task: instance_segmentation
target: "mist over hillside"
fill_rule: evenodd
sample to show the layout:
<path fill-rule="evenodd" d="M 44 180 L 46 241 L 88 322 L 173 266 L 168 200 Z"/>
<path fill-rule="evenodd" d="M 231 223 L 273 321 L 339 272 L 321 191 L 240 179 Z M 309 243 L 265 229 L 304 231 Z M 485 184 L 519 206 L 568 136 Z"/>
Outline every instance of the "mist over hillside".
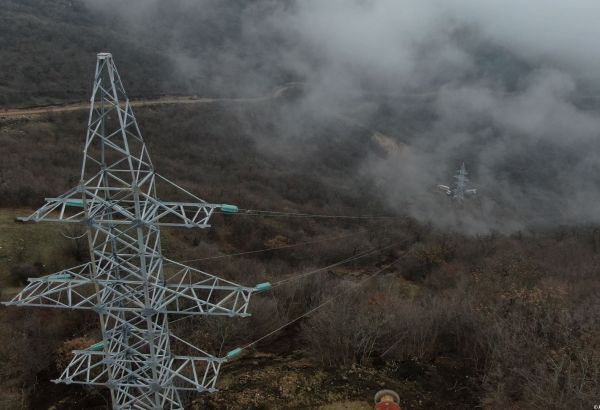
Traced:
<path fill-rule="evenodd" d="M 335 117 L 351 118 L 361 126 L 381 132 L 410 147 L 410 151 L 392 152 L 384 162 L 378 156 L 359 165 L 388 196 L 390 205 L 418 219 L 469 232 L 512 231 L 535 225 L 598 223 L 599 217 L 593 206 L 600 198 L 598 93 L 600 61 L 580 38 L 592 38 L 598 30 L 592 18 L 596 5 L 582 0 L 565 6 L 535 1 L 524 5 L 516 1 L 491 4 L 463 0 L 422 3 L 407 1 L 275 1 L 265 0 L 221 2 L 214 0 L 192 1 L 61 1 L 51 6 L 34 0 L 18 1 L 3 0 L 3 35 L 12 41 L 5 42 L 0 80 L 6 104 L 61 99 L 85 99 L 89 86 L 93 51 L 109 49 L 116 57 L 132 96 L 171 94 L 237 96 L 266 95 L 277 87 L 292 82 L 300 84 L 302 92 L 286 114 L 276 118 L 283 141 L 286 135 L 302 135 L 297 119 L 315 121 Z M 436 184 L 451 183 L 453 174 L 464 160 L 480 195 L 463 213 L 448 212 L 449 204 L 432 191 Z"/>

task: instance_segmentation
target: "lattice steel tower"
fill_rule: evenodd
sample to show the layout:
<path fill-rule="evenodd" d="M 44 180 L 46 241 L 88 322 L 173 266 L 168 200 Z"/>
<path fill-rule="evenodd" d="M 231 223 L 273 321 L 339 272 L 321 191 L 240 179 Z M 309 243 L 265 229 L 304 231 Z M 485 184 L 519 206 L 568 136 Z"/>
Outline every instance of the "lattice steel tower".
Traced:
<path fill-rule="evenodd" d="M 260 288 L 245 287 L 162 257 L 160 226 L 172 226 L 206 228 L 214 210 L 235 211 L 235 206 L 208 203 L 194 196 L 156 173 L 111 55 L 107 53 L 99 53 L 97 60 L 80 182 L 77 186 L 59 197 L 46 199 L 46 204 L 23 221 L 46 221 L 83 224 L 86 228 L 90 251 L 90 262 L 48 276 L 30 279 L 25 289 L 7 304 L 19 306 L 47 306 L 70 309 L 87 309 L 98 312 L 103 340 L 84 350 L 74 350 L 74 357 L 56 382 L 104 386 L 110 389 L 114 409 L 150 409 L 183 408 L 179 390 L 213 391 L 223 358 L 218 358 L 198 349 L 199 357 L 175 355 L 171 349 L 185 345 L 188 350 L 191 346 L 169 331 L 170 315 L 209 315 L 248 316 L 247 310 L 251 294 Z M 156 180 L 164 180 L 187 196 L 188 202 L 164 202 L 157 198 L 155 185 Z"/>
<path fill-rule="evenodd" d="M 465 163 L 463 162 L 460 168 L 454 176 L 456 181 L 453 188 L 446 185 L 438 185 L 437 187 L 445 192 L 449 196 L 454 200 L 462 203 L 467 195 L 471 196 L 477 194 L 477 189 L 471 189 L 467 188 L 469 180 L 468 176 L 467 178 L 468 173 L 466 170 Z"/>

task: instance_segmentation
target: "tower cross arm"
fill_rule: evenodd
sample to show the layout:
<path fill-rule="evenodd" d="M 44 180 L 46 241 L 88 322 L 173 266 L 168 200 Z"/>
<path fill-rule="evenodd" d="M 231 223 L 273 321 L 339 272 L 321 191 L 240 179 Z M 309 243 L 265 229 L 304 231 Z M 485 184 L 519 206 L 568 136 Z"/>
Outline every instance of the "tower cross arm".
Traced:
<path fill-rule="evenodd" d="M 148 205 L 143 215 L 144 222 L 162 226 L 182 227 L 191 228 L 206 228 L 211 226 L 208 223 L 215 209 L 220 207 L 220 204 L 213 204 L 202 202 L 192 203 L 194 202 L 164 202 L 148 196 Z"/>
<path fill-rule="evenodd" d="M 57 198 L 46 198 L 46 203 L 32 214 L 26 217 L 20 217 L 16 220 L 23 222 L 59 222 L 82 223 L 92 219 L 99 223 L 103 223 L 109 213 L 114 224 L 128 225 L 136 223 L 133 210 L 130 203 L 126 201 L 107 200 L 91 191 L 84 191 L 85 205 L 81 193 L 74 189 Z M 161 226 L 206 228 L 210 226 L 208 222 L 214 211 L 223 205 L 203 202 L 164 202 L 149 196 L 143 202 L 142 223 Z"/>
<path fill-rule="evenodd" d="M 251 297 L 256 288 L 243 286 L 171 260 L 165 259 L 167 263 L 178 268 L 176 272 L 166 275 L 166 282 L 161 285 L 157 284 L 157 289 L 162 290 L 160 310 L 165 310 L 172 314 L 241 316 L 245 317 L 251 315 L 247 312 Z"/>
<path fill-rule="evenodd" d="M 78 223 L 83 221 L 85 217 L 85 213 L 82 199 L 82 194 L 77 187 L 68 191 L 59 197 L 53 198 L 46 198 L 46 203 L 32 214 L 25 217 L 17 217 L 16 219 L 21 222 L 38 222 L 42 221 L 55 222 L 67 222 Z"/>
<path fill-rule="evenodd" d="M 4 302 L 5 305 L 28 306 L 47 306 L 60 308 L 83 309 L 91 309 L 95 306 L 96 292 L 92 284 L 91 277 L 92 267 L 91 263 L 87 263 L 46 276 L 35 278 L 29 278 L 27 286 L 8 302 Z"/>
<path fill-rule="evenodd" d="M 123 286 L 116 286 L 113 279 L 104 275 L 96 278 L 93 273 L 93 265 L 88 263 L 45 276 L 34 278 L 29 278 L 27 286 L 12 299 L 4 304 L 19 306 L 43 306 L 70 309 L 93 309 L 99 311 L 124 312 L 134 312 L 143 309 L 158 313 L 198 315 L 249 316 L 247 312 L 252 294 L 256 288 L 243 286 L 167 259 L 168 263 L 178 265 L 178 270 L 161 280 L 157 278 L 148 284 L 151 297 L 146 307 L 140 296 L 144 292 L 144 282 L 134 276 L 119 281 Z M 108 301 L 99 305 L 99 300 Z M 129 291 L 123 291 L 125 285 Z"/>
<path fill-rule="evenodd" d="M 202 357 L 173 355 L 156 361 L 160 376 L 157 386 L 152 386 L 153 380 L 141 377 L 129 368 L 128 363 L 152 361 L 150 354 L 123 360 L 118 358 L 115 354 L 102 351 L 84 350 L 73 350 L 74 356 L 59 378 L 52 380 L 56 383 L 93 385 L 109 387 L 118 387 L 124 390 L 133 387 L 150 390 L 153 388 L 164 389 L 175 386 L 177 390 L 184 390 L 202 392 L 216 392 L 215 386 L 223 359 L 208 355 Z M 107 366 L 109 363 L 117 367 L 119 378 L 110 378 Z"/>

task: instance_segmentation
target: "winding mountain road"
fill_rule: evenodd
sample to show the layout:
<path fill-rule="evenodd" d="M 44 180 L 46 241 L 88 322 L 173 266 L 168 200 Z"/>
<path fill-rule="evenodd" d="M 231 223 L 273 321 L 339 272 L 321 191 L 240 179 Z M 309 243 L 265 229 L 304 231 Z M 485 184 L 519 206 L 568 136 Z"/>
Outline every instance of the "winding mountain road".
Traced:
<path fill-rule="evenodd" d="M 163 105 L 186 104 L 210 104 L 226 102 L 243 103 L 263 102 L 281 97 L 287 91 L 294 89 L 300 89 L 303 84 L 298 82 L 291 82 L 275 88 L 271 93 L 266 95 L 257 97 L 229 98 L 202 97 L 188 96 L 167 96 L 158 98 L 146 99 L 130 100 L 130 105 L 135 108 L 140 107 L 146 107 Z M 52 113 L 62 113 L 89 110 L 90 102 L 79 102 L 70 104 L 41 106 L 25 108 L 16 108 L 0 109 L 0 119 L 25 119 Z M 339 119 L 372 133 L 372 138 L 375 143 L 379 145 L 386 151 L 391 153 L 407 152 L 407 145 L 366 125 L 361 123 L 350 117 L 337 115 Z M 410 95 L 411 97 L 420 96 L 418 97 L 428 96 L 430 93 Z"/>
<path fill-rule="evenodd" d="M 222 98 L 200 97 L 187 96 L 163 97 L 152 99 L 129 100 L 132 107 L 143 107 L 174 104 L 209 104 L 223 102 L 261 102 L 280 97 L 285 91 L 299 87 L 300 83 L 290 83 L 274 89 L 271 93 L 264 96 L 240 98 Z M 41 107 L 21 108 L 0 110 L 0 119 L 13 119 L 24 118 L 52 113 L 60 113 L 89 110 L 90 104 L 87 102 L 81 102 L 72 104 L 43 106 Z"/>

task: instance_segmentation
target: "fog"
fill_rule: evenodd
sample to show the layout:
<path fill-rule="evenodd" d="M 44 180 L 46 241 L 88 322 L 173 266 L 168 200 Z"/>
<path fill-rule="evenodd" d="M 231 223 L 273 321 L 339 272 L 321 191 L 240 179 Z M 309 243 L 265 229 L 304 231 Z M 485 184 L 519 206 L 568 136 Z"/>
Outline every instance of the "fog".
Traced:
<path fill-rule="evenodd" d="M 352 118 L 357 122 L 409 145 L 409 150 L 388 153 L 386 158 L 374 154 L 357 167 L 356 174 L 371 177 L 393 209 L 439 226 L 479 233 L 496 230 L 508 233 L 534 224 L 550 225 L 600 222 L 595 205 L 600 199 L 599 119 L 596 95 L 600 85 L 600 55 L 591 48 L 600 37 L 600 3 L 589 0 L 566 2 L 530 1 L 432 0 L 427 2 L 402 0 L 328 0 L 223 2 L 214 0 L 86 1 L 89 8 L 121 23 L 129 36 L 151 38 L 173 63 L 175 74 L 188 79 L 191 88 L 210 83 L 207 92 L 241 96 L 265 94 L 276 87 L 291 81 L 302 82 L 302 95 L 281 119 L 282 133 L 292 134 L 298 122 L 289 120 L 291 114 L 304 118 Z M 436 184 L 452 184 L 454 172 L 464 160 L 478 195 L 459 206 L 435 190 Z"/>

